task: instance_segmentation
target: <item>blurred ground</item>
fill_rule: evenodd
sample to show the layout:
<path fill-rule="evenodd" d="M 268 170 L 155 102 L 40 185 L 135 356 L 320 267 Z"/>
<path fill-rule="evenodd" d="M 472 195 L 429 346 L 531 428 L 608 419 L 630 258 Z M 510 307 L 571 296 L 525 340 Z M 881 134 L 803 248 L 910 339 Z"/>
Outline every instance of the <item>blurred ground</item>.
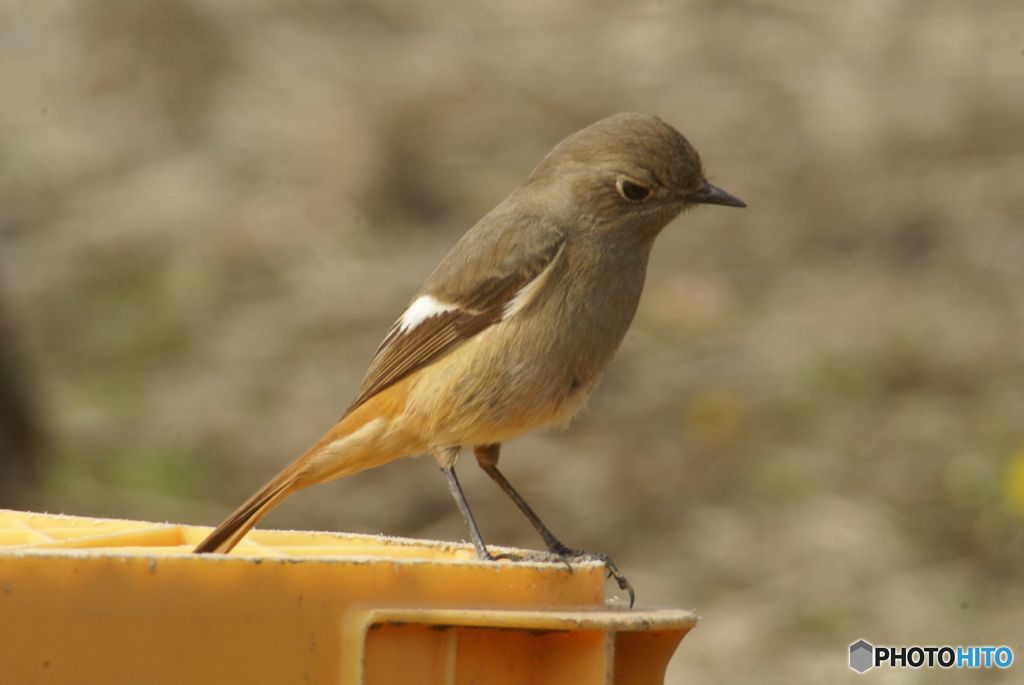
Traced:
<path fill-rule="evenodd" d="M 666 230 L 657 246 L 641 311 L 621 353 L 584 416 L 565 432 L 533 435 L 505 448 L 506 471 L 567 543 L 611 552 L 639 589 L 640 602 L 697 608 L 704 618 L 672 663 L 671 683 L 821 683 L 854 676 L 845 667 L 847 644 L 860 637 L 882 644 L 1010 643 L 1023 658 L 1024 466 L 1024 4 L 879 1 L 846 6 L 806 2 L 425 2 L 257 2 L 86 0 L 36 3 L 0 2 L 0 290 L 19 386 L 3 389 L 43 430 L 35 486 L 20 488 L 11 501 L 44 510 L 213 524 L 329 426 L 350 400 L 374 347 L 420 282 L 459 235 L 517 184 L 555 141 L 587 123 L 622 109 L 656 113 L 685 132 L 702 153 L 713 180 L 748 201 L 748 211 L 700 208 Z M 267 527 L 312 527 L 461 539 L 463 527 L 431 462 L 402 462 L 297 496 L 264 522 Z M 461 473 L 487 537 L 496 542 L 535 546 L 533 534 L 491 483 L 466 460 Z M 1020 666 L 1006 673 L 877 673 L 884 683 L 1012 682 Z"/>

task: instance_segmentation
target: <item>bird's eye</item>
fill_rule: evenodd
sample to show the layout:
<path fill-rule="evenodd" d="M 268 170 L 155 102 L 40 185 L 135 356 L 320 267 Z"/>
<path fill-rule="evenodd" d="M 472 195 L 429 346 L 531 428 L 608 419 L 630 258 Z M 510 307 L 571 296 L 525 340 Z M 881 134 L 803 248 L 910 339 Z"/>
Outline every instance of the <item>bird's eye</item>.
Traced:
<path fill-rule="evenodd" d="M 651 194 L 651 189 L 645 186 L 623 178 L 619 178 L 616 183 L 616 187 L 620 195 L 629 202 L 641 202 L 647 199 Z"/>

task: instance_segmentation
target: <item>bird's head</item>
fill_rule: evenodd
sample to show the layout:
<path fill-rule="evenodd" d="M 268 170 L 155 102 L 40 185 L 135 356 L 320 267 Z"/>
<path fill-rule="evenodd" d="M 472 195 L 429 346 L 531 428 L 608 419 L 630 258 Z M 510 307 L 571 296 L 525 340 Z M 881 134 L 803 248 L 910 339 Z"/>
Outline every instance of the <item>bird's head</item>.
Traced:
<path fill-rule="evenodd" d="M 705 177 L 699 154 L 683 135 L 656 116 L 631 113 L 620 113 L 597 122 L 567 137 L 550 152 L 531 174 L 528 186 L 541 193 L 547 188 L 561 211 L 590 220 L 586 223 L 599 230 L 624 231 L 653 236 L 688 206 L 699 204 L 715 204 L 736 207 L 746 207 L 743 201 L 710 183 Z"/>

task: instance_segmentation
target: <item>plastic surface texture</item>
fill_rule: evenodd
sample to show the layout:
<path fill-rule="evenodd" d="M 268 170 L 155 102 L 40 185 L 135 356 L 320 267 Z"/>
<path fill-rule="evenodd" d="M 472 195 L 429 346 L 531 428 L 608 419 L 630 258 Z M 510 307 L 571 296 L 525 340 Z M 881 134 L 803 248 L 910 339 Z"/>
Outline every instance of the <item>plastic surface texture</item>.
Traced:
<path fill-rule="evenodd" d="M 696 618 L 691 612 L 665 609 L 626 611 L 605 606 L 603 568 L 596 564 L 574 565 L 572 573 L 562 564 L 478 561 L 466 545 L 339 534 L 254 531 L 229 555 L 192 555 L 189 550 L 209 532 L 207 528 L 0 511 L 0 679 L 4 683 L 148 683 L 241 683 L 448 684 L 661 683 L 669 658 Z"/>

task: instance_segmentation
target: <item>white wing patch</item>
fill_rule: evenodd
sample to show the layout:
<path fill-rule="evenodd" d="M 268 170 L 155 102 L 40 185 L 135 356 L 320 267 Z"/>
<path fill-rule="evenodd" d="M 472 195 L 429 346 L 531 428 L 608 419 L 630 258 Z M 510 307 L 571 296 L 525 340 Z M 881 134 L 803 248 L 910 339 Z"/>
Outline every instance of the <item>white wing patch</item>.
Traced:
<path fill-rule="evenodd" d="M 520 289 L 506 304 L 503 309 L 501 320 L 506 320 L 515 315 L 532 303 L 543 288 L 550 276 L 564 249 L 564 243 L 559 248 L 552 259 L 540 273 Z"/>
<path fill-rule="evenodd" d="M 417 327 L 427 319 L 460 308 L 456 305 L 444 303 L 429 295 L 422 295 L 412 302 L 402 315 L 398 322 L 398 329 L 399 333 L 405 333 Z"/>

